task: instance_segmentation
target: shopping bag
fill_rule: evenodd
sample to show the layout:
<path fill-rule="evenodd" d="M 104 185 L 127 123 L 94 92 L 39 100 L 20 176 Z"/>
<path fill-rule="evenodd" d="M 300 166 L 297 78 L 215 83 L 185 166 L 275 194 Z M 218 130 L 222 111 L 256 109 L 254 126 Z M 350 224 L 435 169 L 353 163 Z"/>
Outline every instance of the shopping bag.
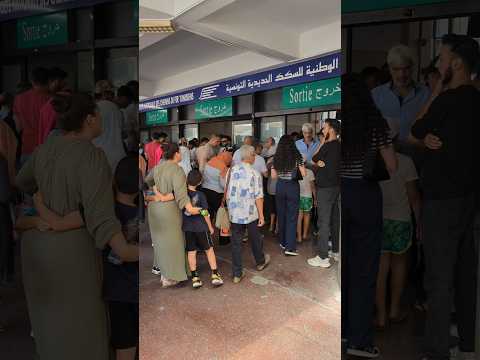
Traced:
<path fill-rule="evenodd" d="M 230 223 L 228 211 L 224 206 L 223 206 L 218 209 L 216 216 L 215 225 L 218 229 L 229 229 L 230 227 Z"/>

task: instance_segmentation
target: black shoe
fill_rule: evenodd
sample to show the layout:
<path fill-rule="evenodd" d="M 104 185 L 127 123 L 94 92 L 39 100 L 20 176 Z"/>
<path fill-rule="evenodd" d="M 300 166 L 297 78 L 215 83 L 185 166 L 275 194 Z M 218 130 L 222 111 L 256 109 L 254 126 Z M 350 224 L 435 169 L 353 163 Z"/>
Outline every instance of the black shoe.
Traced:
<path fill-rule="evenodd" d="M 347 354 L 358 357 L 367 358 L 376 358 L 380 356 L 380 352 L 378 348 L 374 346 L 362 347 L 360 347 L 348 346 L 347 350 Z"/>

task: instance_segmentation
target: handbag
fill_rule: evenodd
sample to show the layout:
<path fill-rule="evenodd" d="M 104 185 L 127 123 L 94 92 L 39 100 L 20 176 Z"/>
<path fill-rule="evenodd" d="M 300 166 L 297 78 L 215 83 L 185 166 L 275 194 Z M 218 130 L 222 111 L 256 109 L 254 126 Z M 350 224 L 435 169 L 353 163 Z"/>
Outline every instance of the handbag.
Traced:
<path fill-rule="evenodd" d="M 366 153 L 363 164 L 363 179 L 368 181 L 375 182 L 384 181 L 390 179 L 390 175 L 386 167 L 383 157 L 378 149 L 372 148 Z"/>
<path fill-rule="evenodd" d="M 230 224 L 229 214 L 227 209 L 225 205 L 227 193 L 230 181 L 231 172 L 229 169 L 227 176 L 227 180 L 225 185 L 224 194 L 222 199 L 221 204 L 217 212 L 215 222 L 215 226 L 220 229 L 230 229 L 231 223 Z"/>

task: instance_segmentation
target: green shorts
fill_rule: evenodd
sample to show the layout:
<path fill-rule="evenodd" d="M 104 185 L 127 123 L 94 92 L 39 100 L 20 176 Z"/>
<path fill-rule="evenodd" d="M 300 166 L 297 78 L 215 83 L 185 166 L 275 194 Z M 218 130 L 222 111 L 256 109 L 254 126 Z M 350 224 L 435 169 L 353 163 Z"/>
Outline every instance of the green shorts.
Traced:
<path fill-rule="evenodd" d="M 409 221 L 403 221 L 384 219 L 383 228 L 383 237 L 382 252 L 387 252 L 395 254 L 402 254 L 406 252 L 410 247 L 412 242 L 413 230 L 413 224 Z"/>
<path fill-rule="evenodd" d="M 303 212 L 310 212 L 313 207 L 313 198 L 305 197 L 300 197 L 299 210 Z"/>

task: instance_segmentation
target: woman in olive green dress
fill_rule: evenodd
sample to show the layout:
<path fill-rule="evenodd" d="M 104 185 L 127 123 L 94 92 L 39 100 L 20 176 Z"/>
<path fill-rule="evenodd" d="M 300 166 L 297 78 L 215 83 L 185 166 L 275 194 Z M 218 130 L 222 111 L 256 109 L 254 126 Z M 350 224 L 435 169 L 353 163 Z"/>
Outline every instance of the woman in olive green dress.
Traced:
<path fill-rule="evenodd" d="M 188 195 L 185 173 L 179 165 L 181 155 L 178 145 L 173 143 L 164 146 L 163 161 L 158 165 L 154 169 L 145 180 L 150 187 L 155 187 L 159 194 L 158 201 L 151 201 L 148 206 L 148 217 L 154 250 L 154 267 L 158 268 L 162 276 L 161 280 L 164 287 L 172 286 L 187 279 L 188 270 L 186 261 L 184 236 L 182 230 L 182 215 L 181 210 L 185 210 L 192 214 L 198 214 L 200 209 L 192 206 Z M 170 201 L 165 201 L 161 194 L 171 196 Z"/>
<path fill-rule="evenodd" d="M 18 189 L 30 194 L 40 192 L 47 207 L 60 216 L 80 211 L 86 227 L 65 231 L 40 231 L 34 227 L 22 233 L 22 261 L 23 279 L 30 318 L 35 339 L 37 353 L 40 360 L 107 360 L 109 356 L 106 313 L 101 290 L 101 259 L 99 250 L 108 244 L 125 261 L 138 261 L 138 247 L 127 244 L 122 234 L 120 225 L 115 216 L 112 189 L 112 174 L 104 152 L 90 142 L 101 133 L 101 119 L 93 99 L 86 95 L 79 94 L 56 98 L 52 103 L 61 117 L 65 135 L 50 138 L 46 143 L 39 147 L 20 171 L 16 179 Z"/>

